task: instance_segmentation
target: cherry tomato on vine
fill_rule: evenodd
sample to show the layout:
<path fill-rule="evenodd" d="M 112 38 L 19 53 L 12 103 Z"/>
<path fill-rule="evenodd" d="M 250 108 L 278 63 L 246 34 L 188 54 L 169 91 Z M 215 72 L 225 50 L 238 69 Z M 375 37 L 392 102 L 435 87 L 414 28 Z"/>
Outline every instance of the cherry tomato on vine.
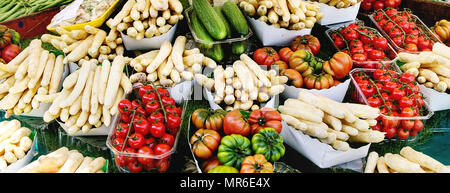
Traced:
<path fill-rule="evenodd" d="M 128 165 L 128 170 L 133 173 L 138 173 L 142 171 L 143 169 L 143 167 L 139 162 L 135 161 L 133 162 L 129 162 Z"/>
<path fill-rule="evenodd" d="M 146 146 L 143 146 L 139 148 L 137 152 L 140 156 L 138 156 L 137 160 L 140 164 L 145 165 L 147 165 L 154 161 L 150 156 L 154 155 L 154 153 L 152 149 L 150 147 Z"/>
<path fill-rule="evenodd" d="M 381 1 L 375 1 L 373 4 L 373 8 L 374 10 L 383 9 L 384 7 L 384 3 Z"/>
<path fill-rule="evenodd" d="M 152 124 L 151 123 L 150 132 L 153 137 L 158 137 L 156 138 L 162 137 L 165 133 L 165 127 L 163 123 L 161 122 L 157 122 Z"/>
<path fill-rule="evenodd" d="M 401 128 L 400 127 L 397 131 L 397 137 L 400 139 L 407 139 L 409 136 L 409 130 Z"/>
<path fill-rule="evenodd" d="M 129 136 L 128 141 L 128 145 L 129 143 L 130 147 L 136 149 L 144 145 L 145 141 L 145 139 L 143 135 L 139 133 L 133 133 L 133 134 Z"/>
<path fill-rule="evenodd" d="M 413 105 L 413 100 L 411 98 L 404 96 L 406 97 L 402 97 L 399 101 L 399 104 L 400 108 L 412 107 L 411 106 Z"/>
<path fill-rule="evenodd" d="M 118 109 L 119 113 L 129 115 L 127 114 L 131 114 L 133 109 L 132 110 L 132 105 L 131 101 L 128 100 L 128 99 L 124 99 L 120 101 L 118 105 Z"/>
<path fill-rule="evenodd" d="M 379 36 L 381 37 L 378 37 L 374 39 L 373 40 L 372 42 L 375 48 L 382 50 L 386 50 L 388 46 L 388 42 L 387 42 L 386 38 Z"/>
<path fill-rule="evenodd" d="M 400 81 L 404 83 L 414 82 L 415 80 L 415 78 L 413 74 L 407 73 L 403 73 L 400 77 Z"/>
<path fill-rule="evenodd" d="M 396 136 L 397 130 L 395 128 L 391 127 L 384 127 L 382 131 L 385 132 L 385 137 L 388 138 L 392 138 Z"/>
<path fill-rule="evenodd" d="M 151 114 L 148 118 L 148 120 L 149 120 L 151 124 L 157 123 L 159 122 L 164 123 L 165 119 L 164 120 L 164 115 L 160 112 L 155 112 Z"/>
<path fill-rule="evenodd" d="M 367 59 L 366 55 L 360 53 L 356 53 L 352 55 L 352 60 L 356 62 L 365 62 Z"/>
<path fill-rule="evenodd" d="M 412 129 L 415 131 L 420 132 L 423 128 L 424 125 L 422 121 L 417 119 L 417 120 L 414 121 L 414 125 Z"/>
<path fill-rule="evenodd" d="M 401 126 L 402 128 L 410 130 L 411 129 L 414 127 L 414 120 L 402 120 L 401 122 Z"/>
<path fill-rule="evenodd" d="M 376 97 L 370 97 L 367 99 L 369 106 L 374 107 L 379 107 L 382 103 L 381 99 Z"/>
<path fill-rule="evenodd" d="M 415 116 L 415 114 L 412 108 L 410 107 L 405 107 L 407 108 L 403 108 L 400 114 L 401 117 L 411 117 Z"/>
<path fill-rule="evenodd" d="M 170 145 L 168 146 L 173 147 L 174 143 L 175 140 L 173 135 L 165 133 L 160 139 L 160 143 Z"/>
<path fill-rule="evenodd" d="M 140 97 L 142 98 L 144 94 L 148 94 L 154 91 L 153 87 L 151 86 L 153 85 L 144 85 L 140 87 L 138 92 Z"/>
<path fill-rule="evenodd" d="M 158 101 L 158 96 L 153 92 L 145 94 L 142 97 L 142 101 L 143 105 L 144 105 L 152 101 Z"/>
<path fill-rule="evenodd" d="M 124 138 L 128 135 L 129 129 L 129 125 L 125 123 L 119 123 L 114 131 L 116 138 Z"/>
<path fill-rule="evenodd" d="M 398 100 L 405 96 L 405 91 L 399 88 L 396 88 L 392 90 L 391 94 L 391 98 L 394 100 Z"/>
<path fill-rule="evenodd" d="M 406 50 L 412 52 L 417 52 L 418 50 L 417 45 L 415 44 L 406 44 L 404 48 Z"/>

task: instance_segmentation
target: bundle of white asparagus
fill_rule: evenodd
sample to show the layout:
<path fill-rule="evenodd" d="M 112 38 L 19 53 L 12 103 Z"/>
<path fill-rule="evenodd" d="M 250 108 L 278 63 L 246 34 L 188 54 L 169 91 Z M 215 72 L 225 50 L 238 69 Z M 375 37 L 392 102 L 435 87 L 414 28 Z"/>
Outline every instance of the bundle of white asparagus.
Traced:
<path fill-rule="evenodd" d="M 33 141 L 29 137 L 32 132 L 29 128 L 22 127 L 20 122 L 18 120 L 14 119 L 10 121 L 4 121 L 0 122 L 0 172 L 5 169 L 10 165 L 25 157 L 27 153 L 31 148 Z"/>

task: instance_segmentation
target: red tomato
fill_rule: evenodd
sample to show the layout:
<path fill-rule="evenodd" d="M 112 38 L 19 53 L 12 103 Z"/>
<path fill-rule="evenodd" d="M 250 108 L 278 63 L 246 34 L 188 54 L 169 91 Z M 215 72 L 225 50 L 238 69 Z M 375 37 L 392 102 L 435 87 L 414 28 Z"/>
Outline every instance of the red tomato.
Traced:
<path fill-rule="evenodd" d="M 345 28 L 345 29 L 342 34 L 343 34 L 343 35 L 345 39 L 345 40 L 349 41 L 352 40 L 357 39 L 359 38 L 359 34 L 354 30 L 350 28 Z"/>
<path fill-rule="evenodd" d="M 373 4 L 373 8 L 374 10 L 383 9 L 384 7 L 384 3 L 381 1 L 375 1 Z"/>
<path fill-rule="evenodd" d="M 280 58 L 277 52 L 273 48 L 269 47 L 258 48 L 254 53 L 253 56 L 254 61 L 260 65 L 268 66 L 267 67 L 267 68 L 271 68 L 269 67 L 276 61 L 280 60 Z"/>
<path fill-rule="evenodd" d="M 367 53 L 373 50 L 374 50 L 374 49 L 373 45 L 369 44 L 364 44 L 363 47 L 365 52 L 367 52 Z"/>
<path fill-rule="evenodd" d="M 360 87 L 361 90 L 364 96 L 368 97 L 372 96 L 375 92 L 376 90 L 373 85 L 369 85 L 370 84 L 366 85 L 362 86 L 364 87 Z"/>
<path fill-rule="evenodd" d="M 153 87 L 151 86 L 153 85 L 144 85 L 140 87 L 138 92 L 140 97 L 142 98 L 144 94 L 148 94 L 154 91 Z"/>
<path fill-rule="evenodd" d="M 155 138 L 151 137 L 150 137 L 146 139 L 144 145 L 150 147 L 152 149 L 154 149 L 155 145 L 156 147 L 157 142 Z"/>
<path fill-rule="evenodd" d="M 165 97 L 170 97 L 169 91 L 167 89 L 163 88 L 157 88 L 157 92 L 159 93 L 160 97 L 167 96 Z"/>
<path fill-rule="evenodd" d="M 413 128 L 414 127 L 414 123 L 416 123 L 412 120 L 402 120 L 401 122 L 401 126 L 403 129 L 407 129 L 409 130 Z"/>
<path fill-rule="evenodd" d="M 125 123 L 119 123 L 115 130 L 114 131 L 116 138 L 124 138 L 128 135 L 129 129 L 129 125 Z"/>
<path fill-rule="evenodd" d="M 118 109 L 119 113 L 129 115 L 127 114 L 131 114 L 133 109 L 132 108 L 131 100 L 130 102 L 128 99 L 124 99 L 120 101 L 118 105 Z"/>
<path fill-rule="evenodd" d="M 398 84 L 395 82 L 386 82 L 383 88 L 384 89 L 388 91 L 390 93 L 392 93 L 393 90 L 398 87 Z"/>
<path fill-rule="evenodd" d="M 406 34 L 405 35 L 411 31 L 412 30 L 410 24 L 407 20 L 406 18 L 405 20 L 401 21 L 402 20 L 398 20 L 401 22 L 396 22 L 399 27 L 400 25 L 401 30 L 402 28 L 404 32 L 405 31 Z"/>
<path fill-rule="evenodd" d="M 384 127 L 383 130 L 384 133 L 385 131 L 385 137 L 387 138 L 391 138 L 395 137 L 397 132 L 395 128 L 391 127 Z"/>
<path fill-rule="evenodd" d="M 161 106 L 159 102 L 160 101 L 154 100 L 152 101 L 151 101 L 147 103 L 146 102 L 145 109 L 145 110 L 147 114 L 151 114 L 157 111 L 161 108 Z"/>
<path fill-rule="evenodd" d="M 173 147 L 175 140 L 173 135 L 165 133 L 160 139 L 160 143 L 170 145 L 168 146 Z"/>
<path fill-rule="evenodd" d="M 368 59 L 367 58 L 364 54 L 358 53 L 356 53 L 352 55 L 352 60 L 356 62 L 364 62 Z"/>
<path fill-rule="evenodd" d="M 129 144 L 131 148 L 137 149 L 144 145 L 145 141 L 145 139 L 143 135 L 139 133 L 133 133 L 133 134 L 129 136 L 128 140 L 128 144 Z"/>
<path fill-rule="evenodd" d="M 129 164 L 129 162 L 133 162 L 137 161 L 137 159 L 133 154 L 137 153 L 136 152 L 136 150 L 130 147 L 125 147 L 123 151 L 124 155 L 125 153 L 124 157 L 126 157 L 126 160 Z M 125 155 L 127 154 L 132 154 L 130 155 Z"/>
<path fill-rule="evenodd" d="M 362 0 L 361 7 L 362 9 L 368 11 L 370 11 L 372 8 L 372 2 L 371 2 L 364 0 L 363 2 Z"/>
<path fill-rule="evenodd" d="M 363 45 L 362 41 L 358 40 L 351 40 L 349 44 L 349 46 L 351 49 L 357 47 L 362 47 Z"/>
<path fill-rule="evenodd" d="M 169 166 L 169 161 L 166 157 L 166 159 L 162 159 L 156 160 L 156 161 L 155 165 L 158 170 L 158 172 L 161 172 L 162 173 L 167 171 Z"/>
<path fill-rule="evenodd" d="M 393 37 L 392 40 L 396 46 L 397 45 L 399 48 L 402 44 L 403 40 L 403 36 L 396 36 L 398 37 Z"/>
<path fill-rule="evenodd" d="M 382 130 L 382 126 L 378 123 L 374 126 L 369 127 L 373 130 L 381 131 Z"/>
<path fill-rule="evenodd" d="M 133 173 L 138 173 L 142 171 L 143 170 L 143 166 L 138 162 L 137 161 L 133 162 L 129 162 L 128 165 L 128 170 Z"/>
<path fill-rule="evenodd" d="M 391 31 L 393 31 L 396 27 L 394 23 L 390 21 L 387 21 L 382 27 L 385 32 L 388 33 Z M 392 37 L 391 35 L 390 37 Z"/>
<path fill-rule="evenodd" d="M 114 155 L 114 159 L 117 165 L 121 167 L 126 167 L 128 163 L 126 159 L 126 156 L 120 155 L 121 154 L 117 155 Z"/>
<path fill-rule="evenodd" d="M 417 46 L 415 45 L 417 44 L 406 44 L 404 48 L 406 50 L 412 52 L 417 52 L 418 50 Z"/>
<path fill-rule="evenodd" d="M 395 2 L 395 6 L 393 7 L 398 7 L 401 3 L 403 1 L 399 0 L 394 0 Z"/>
<path fill-rule="evenodd" d="M 2 58 L 4 59 L 6 63 L 8 63 L 17 56 L 20 52 L 20 48 L 19 46 L 14 44 L 9 44 L 11 45 L 6 46 L 3 50 L 1 54 Z"/>
<path fill-rule="evenodd" d="M 374 107 L 378 107 L 380 106 L 382 102 L 380 98 L 372 97 L 370 97 L 367 99 L 369 106 Z"/>
<path fill-rule="evenodd" d="M 161 144 L 157 144 L 154 149 L 154 154 L 157 155 L 161 155 L 165 153 L 170 151 L 171 149 L 171 147 L 167 144 L 159 143 Z"/>
<path fill-rule="evenodd" d="M 280 57 L 280 59 L 287 63 L 289 62 L 289 59 L 293 52 L 291 49 L 292 48 L 286 47 L 281 49 L 280 49 L 278 53 L 278 54 Z"/>
<path fill-rule="evenodd" d="M 170 97 L 165 96 L 161 98 L 161 103 L 162 101 L 163 106 L 170 105 L 175 105 L 175 100 L 171 97 Z"/>
<path fill-rule="evenodd" d="M 392 80 L 391 76 L 387 75 L 383 75 L 379 77 L 378 81 L 382 83 L 382 84 L 386 84 L 386 83 L 391 81 Z"/>
<path fill-rule="evenodd" d="M 158 138 L 163 136 L 165 133 L 165 127 L 163 123 L 162 122 L 159 122 L 151 124 L 150 130 L 150 134 L 151 133 L 153 137 L 158 137 Z"/>
<path fill-rule="evenodd" d="M 148 117 L 148 121 L 149 120 L 151 124 L 160 123 L 158 122 L 164 123 L 165 119 L 164 121 L 164 115 L 160 112 L 156 112 L 152 114 Z"/>
<path fill-rule="evenodd" d="M 386 9 L 385 12 L 387 16 L 388 14 L 388 17 L 392 17 L 398 14 L 398 13 L 397 9 Z"/>
<path fill-rule="evenodd" d="M 394 28 L 394 29 L 388 32 L 389 37 L 395 37 L 404 35 L 402 31 L 398 28 Z"/>
<path fill-rule="evenodd" d="M 414 125 L 412 129 L 414 130 L 412 131 L 415 131 L 420 132 L 423 128 L 424 125 L 422 121 L 417 119 L 417 120 L 414 121 Z"/>
<path fill-rule="evenodd" d="M 396 88 L 392 90 L 391 94 L 391 98 L 394 100 L 398 100 L 405 96 L 405 91 L 399 88 Z"/>
<path fill-rule="evenodd" d="M 412 137 L 417 135 L 419 133 L 417 131 L 411 130 L 410 129 L 410 134 L 408 135 L 412 136 Z"/>
<path fill-rule="evenodd" d="M 390 100 L 390 98 L 389 94 L 384 92 L 384 93 L 381 94 L 381 97 L 386 101 L 387 107 L 388 105 L 391 109 L 392 104 L 391 106 L 392 102 L 388 100 Z"/>
<path fill-rule="evenodd" d="M 423 50 L 431 47 L 432 45 L 431 46 L 431 41 L 429 39 L 421 38 L 423 39 L 419 38 L 418 43 L 418 48 L 421 50 Z"/>
<path fill-rule="evenodd" d="M 397 118 L 398 113 L 394 112 L 390 113 L 387 113 L 385 117 L 384 115 L 382 118 L 382 122 L 384 126 L 384 127 L 389 128 L 396 128 L 398 126 L 399 122 L 400 121 L 395 118 L 396 116 Z"/>
<path fill-rule="evenodd" d="M 388 42 L 387 42 L 386 38 L 380 36 L 380 37 L 373 39 L 373 42 L 372 40 L 374 47 L 375 48 L 382 50 L 386 50 L 388 46 Z"/>
<path fill-rule="evenodd" d="M 129 124 L 131 120 L 132 117 L 130 113 L 130 115 L 125 114 L 121 114 L 121 122 Z"/>
<path fill-rule="evenodd" d="M 385 55 L 383 51 L 374 49 L 373 51 L 372 49 L 372 51 L 368 53 L 368 57 L 369 59 L 378 60 L 382 59 Z"/>
<path fill-rule="evenodd" d="M 409 136 L 409 130 L 401 128 L 399 128 L 397 132 L 397 137 L 400 139 L 407 139 Z"/>
<path fill-rule="evenodd" d="M 412 108 L 410 107 L 405 107 L 407 108 L 403 108 L 400 114 L 400 116 L 405 117 L 411 117 L 415 116 L 415 114 Z"/>
<path fill-rule="evenodd" d="M 158 101 L 158 96 L 153 92 L 145 94 L 142 97 L 142 101 L 143 105 L 144 105 L 150 102 L 154 101 Z"/>
<path fill-rule="evenodd" d="M 404 83 L 406 83 L 415 82 L 415 78 L 413 74 L 407 73 L 403 73 L 400 77 L 400 81 Z"/>
<path fill-rule="evenodd" d="M 170 130 L 177 129 L 178 129 L 181 123 L 181 118 L 179 116 L 175 116 L 175 115 L 169 113 L 167 116 L 166 129 Z"/>
<path fill-rule="evenodd" d="M 385 69 L 376 69 L 373 73 L 373 75 L 372 75 L 375 80 L 377 80 L 388 71 L 384 70 Z"/>
<path fill-rule="evenodd" d="M 121 151 L 122 151 L 124 144 L 125 141 L 124 138 L 120 138 L 116 137 L 113 141 L 113 146 L 114 146 L 116 150 Z"/>
<path fill-rule="evenodd" d="M 399 100 L 399 104 L 400 108 L 402 108 L 411 107 L 413 104 L 413 100 L 410 98 L 405 96 L 403 97 Z"/>
<path fill-rule="evenodd" d="M 352 55 L 358 53 L 364 53 L 364 48 L 362 47 L 352 47 L 350 51 L 350 52 Z"/>
<path fill-rule="evenodd" d="M 147 119 L 143 118 L 138 121 L 134 123 L 133 122 L 135 132 L 142 134 L 144 136 L 148 135 L 150 132 L 150 125 L 151 125 Z"/>
<path fill-rule="evenodd" d="M 344 48 L 346 45 L 342 38 L 340 37 L 336 37 L 336 39 L 334 39 L 334 44 L 340 49 Z"/>
<path fill-rule="evenodd" d="M 141 146 L 137 152 L 140 155 L 137 158 L 137 160 L 140 164 L 145 165 L 147 165 L 154 161 L 153 160 L 153 159 L 149 157 L 155 154 L 154 153 L 152 149 L 150 147 L 146 146 Z"/>
<path fill-rule="evenodd" d="M 415 36 L 411 35 L 407 35 L 405 39 L 405 43 L 408 44 L 416 44 L 417 46 L 418 42 L 418 38 Z"/>

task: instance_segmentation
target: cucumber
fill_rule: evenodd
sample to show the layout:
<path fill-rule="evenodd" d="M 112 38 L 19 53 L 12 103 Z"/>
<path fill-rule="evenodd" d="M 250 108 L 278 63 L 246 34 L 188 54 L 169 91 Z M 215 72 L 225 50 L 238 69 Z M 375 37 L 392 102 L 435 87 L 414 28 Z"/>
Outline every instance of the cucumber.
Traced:
<path fill-rule="evenodd" d="M 243 54 L 246 50 L 246 41 L 242 41 L 238 42 L 233 42 L 232 45 L 232 53 L 238 55 Z"/>
<path fill-rule="evenodd" d="M 249 28 L 246 19 L 241 11 L 238 6 L 234 3 L 230 1 L 228 1 L 224 3 L 222 7 L 222 11 L 233 28 L 241 35 L 247 35 L 249 30 Z"/>
<path fill-rule="evenodd" d="M 205 28 L 211 36 L 215 39 L 220 40 L 224 39 L 227 35 L 227 33 L 225 25 L 208 1 L 209 0 L 193 0 L 193 7 L 197 14 L 198 19 L 201 21 Z"/>
<path fill-rule="evenodd" d="M 215 44 L 212 48 L 208 49 L 206 49 L 203 51 L 204 55 L 211 58 L 217 62 L 220 62 L 224 57 L 224 52 L 221 45 L 219 44 Z"/>
<path fill-rule="evenodd" d="M 232 34 L 230 25 L 226 19 L 222 12 L 222 8 L 219 6 L 214 6 L 213 8 L 214 10 L 219 16 L 224 23 L 226 28 L 227 34 L 227 38 L 231 38 L 231 36 Z"/>
<path fill-rule="evenodd" d="M 198 39 L 208 42 L 212 42 L 209 44 L 202 44 L 200 45 L 204 48 L 212 48 L 213 46 L 213 40 L 211 36 L 208 33 L 202 24 L 199 20 L 195 11 L 192 11 L 190 18 L 191 24 L 191 26 L 194 32 Z"/>

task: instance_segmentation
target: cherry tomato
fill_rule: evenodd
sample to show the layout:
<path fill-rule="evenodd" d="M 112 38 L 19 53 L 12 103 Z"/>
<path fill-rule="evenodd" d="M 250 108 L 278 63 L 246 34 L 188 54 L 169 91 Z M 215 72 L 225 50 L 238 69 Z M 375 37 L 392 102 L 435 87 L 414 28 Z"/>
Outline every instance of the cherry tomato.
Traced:
<path fill-rule="evenodd" d="M 414 121 L 412 120 L 402 120 L 401 122 L 401 126 L 403 129 L 407 129 L 409 130 L 413 128 L 414 126 Z"/>
<path fill-rule="evenodd" d="M 404 48 L 406 50 L 412 52 L 417 52 L 418 50 L 417 45 L 415 44 L 406 44 Z"/>
<path fill-rule="evenodd" d="M 367 58 L 364 54 L 358 53 L 356 53 L 352 55 L 352 60 L 356 62 L 364 62 L 368 59 Z"/>
<path fill-rule="evenodd" d="M 143 105 L 144 105 L 152 101 L 158 101 L 158 99 L 157 95 L 153 92 L 145 94 L 142 97 L 142 101 Z"/>
<path fill-rule="evenodd" d="M 402 31 L 398 28 L 394 28 L 394 29 L 388 32 L 389 37 L 395 37 L 399 36 L 404 35 Z"/>
<path fill-rule="evenodd" d="M 128 163 L 137 161 L 137 159 L 134 155 L 131 155 L 137 153 L 136 152 L 136 150 L 130 147 L 125 147 L 123 151 L 124 155 L 125 158 L 126 156 L 126 160 Z M 126 155 L 128 154 L 132 154 L 130 155 Z"/>
<path fill-rule="evenodd" d="M 391 94 L 391 98 L 394 100 L 398 100 L 405 96 L 405 91 L 399 88 L 396 88 L 392 90 Z"/>
<path fill-rule="evenodd" d="M 170 145 L 168 146 L 173 147 L 174 143 L 175 140 L 173 135 L 165 133 L 160 139 L 160 143 Z"/>
<path fill-rule="evenodd" d="M 157 168 L 158 172 L 162 173 L 167 171 L 169 167 L 169 161 L 166 157 L 166 159 L 162 159 L 156 160 L 155 167 Z"/>
<path fill-rule="evenodd" d="M 368 11 L 370 11 L 372 8 L 372 2 L 366 1 L 362 1 L 361 6 L 362 9 Z"/>
<path fill-rule="evenodd" d="M 167 96 L 165 97 L 170 97 L 169 91 L 167 89 L 163 88 L 157 88 L 157 92 L 159 93 L 160 97 Z"/>
<path fill-rule="evenodd" d="M 171 97 L 170 97 L 165 96 L 161 98 L 161 103 L 162 101 L 163 106 L 170 105 L 175 105 L 175 100 Z"/>
<path fill-rule="evenodd" d="M 403 36 L 396 36 L 398 37 L 393 37 L 392 40 L 396 46 L 397 45 L 399 48 L 402 44 L 403 40 Z"/>
<path fill-rule="evenodd" d="M 127 114 L 131 114 L 133 109 L 132 110 L 132 105 L 131 101 L 128 100 L 128 99 L 124 99 L 120 101 L 118 105 L 118 109 L 119 113 L 129 115 Z"/>
<path fill-rule="evenodd" d="M 129 125 L 125 123 L 119 123 L 114 131 L 116 138 L 124 138 L 128 135 L 129 129 Z"/>
<path fill-rule="evenodd" d="M 151 101 L 147 103 L 146 102 L 145 109 L 145 110 L 147 114 L 151 114 L 157 111 L 161 108 L 161 106 L 159 102 L 160 101 L 154 100 L 152 101 Z"/>
<path fill-rule="evenodd" d="M 133 123 L 135 131 L 136 132 L 142 134 L 144 136 L 148 135 L 150 132 L 150 127 L 151 125 L 147 119 L 143 118 L 138 121 L 134 123 Z"/>
<path fill-rule="evenodd" d="M 161 122 L 157 122 L 152 124 L 151 123 L 150 132 L 151 133 L 153 137 L 158 137 L 156 138 L 162 137 L 165 133 L 165 127 L 163 123 Z"/>
<path fill-rule="evenodd" d="M 383 75 L 379 77 L 378 80 L 381 84 L 386 84 L 386 83 L 391 81 L 392 80 L 391 76 L 387 75 Z"/>
<path fill-rule="evenodd" d="M 138 92 L 140 97 L 142 98 L 144 94 L 148 94 L 154 91 L 153 87 L 151 86 L 153 85 L 144 85 L 140 87 Z"/>
<path fill-rule="evenodd" d="M 133 162 L 129 162 L 128 165 L 128 170 L 133 173 L 138 173 L 142 171 L 143 170 L 143 166 L 138 162 L 137 161 Z"/>
<path fill-rule="evenodd" d="M 384 127 L 383 130 L 384 133 L 385 131 L 385 137 L 387 138 L 391 138 L 395 137 L 397 132 L 395 128 L 391 127 Z"/>
<path fill-rule="evenodd" d="M 375 50 L 373 50 L 368 53 L 368 57 L 369 59 L 378 60 L 382 59 L 385 55 L 383 51 L 374 49 Z"/>
<path fill-rule="evenodd" d="M 404 83 L 414 82 L 415 80 L 415 78 L 413 74 L 407 73 L 403 73 L 400 77 L 400 81 Z"/>
<path fill-rule="evenodd" d="M 390 105 L 393 103 L 389 101 L 390 99 L 390 98 L 389 94 L 384 92 L 384 93 L 381 94 L 381 96 L 386 102 L 388 107 L 389 105 L 390 109 L 393 105 Z"/>
<path fill-rule="evenodd" d="M 160 112 L 156 112 L 152 114 L 148 117 L 148 119 L 150 122 L 152 124 L 162 122 L 160 123 L 164 123 L 165 119 L 164 121 L 164 115 Z"/>
<path fill-rule="evenodd" d="M 411 130 L 410 129 L 410 134 L 408 135 L 412 136 L 412 137 L 417 135 L 419 133 L 417 131 Z"/>
<path fill-rule="evenodd" d="M 345 28 L 345 29 L 342 34 L 343 34 L 343 35 L 345 39 L 345 40 L 349 41 L 352 40 L 357 39 L 359 38 L 359 34 L 353 29 L 349 28 Z"/>
<path fill-rule="evenodd" d="M 181 118 L 178 116 L 172 114 L 168 114 L 167 116 L 166 129 L 172 130 L 173 129 L 178 129 L 181 123 Z"/>
<path fill-rule="evenodd" d="M 411 35 L 407 35 L 405 39 L 405 43 L 408 44 L 413 44 L 417 45 L 418 43 L 418 38 L 415 36 Z"/>
<path fill-rule="evenodd" d="M 122 151 L 124 144 L 125 141 L 124 138 L 120 138 L 116 137 L 113 141 L 113 146 L 114 146 L 116 150 L 121 151 Z"/>
<path fill-rule="evenodd" d="M 127 115 L 128 114 L 121 114 L 121 122 L 129 124 L 131 120 L 132 117 L 131 114 Z"/>
<path fill-rule="evenodd" d="M 350 52 L 352 55 L 358 53 L 364 53 L 364 48 L 362 47 L 354 47 L 350 49 Z"/>
<path fill-rule="evenodd" d="M 121 167 L 126 167 L 128 163 L 126 159 L 126 156 L 122 155 L 121 154 L 120 152 L 119 154 L 114 156 L 115 159 L 114 159 L 117 165 Z"/>
<path fill-rule="evenodd" d="M 396 119 L 396 118 L 398 114 L 399 113 L 394 112 L 390 113 L 387 113 L 385 117 L 384 115 L 382 118 L 382 122 L 384 126 L 384 127 L 389 128 L 396 128 L 398 126 L 399 122 L 400 121 Z"/>
<path fill-rule="evenodd" d="M 394 0 L 395 2 L 395 6 L 393 7 L 398 7 L 401 3 L 403 1 L 399 0 Z"/>
<path fill-rule="evenodd" d="M 145 144 L 143 145 L 150 147 L 151 149 L 155 149 L 154 148 L 157 144 L 157 142 L 155 138 L 151 137 L 149 139 L 148 137 L 145 141 Z"/>
<path fill-rule="evenodd" d="M 140 164 L 145 165 L 151 164 L 149 163 L 154 161 L 153 160 L 153 159 L 149 157 L 155 154 L 154 153 L 152 149 L 150 147 L 146 146 L 143 146 L 139 148 L 137 152 L 140 155 L 137 158 L 137 160 Z"/>
<path fill-rule="evenodd" d="M 363 45 L 363 43 L 359 40 L 351 40 L 349 44 L 350 48 L 358 47 L 362 47 Z"/>
<path fill-rule="evenodd" d="M 411 107 L 413 104 L 413 100 L 410 98 L 405 96 L 403 97 L 399 100 L 399 104 L 400 108 L 402 108 Z"/>
<path fill-rule="evenodd" d="M 135 110 L 139 107 L 142 107 L 142 101 L 138 99 L 136 99 L 132 101 L 132 109 Z"/>
<path fill-rule="evenodd" d="M 137 149 L 144 145 L 145 141 L 145 139 L 143 135 L 139 133 L 133 133 L 133 134 L 129 136 L 128 140 L 128 144 L 129 144 L 131 148 Z"/>
<path fill-rule="evenodd" d="M 344 48 L 346 45 L 344 41 L 341 37 L 336 37 L 336 39 L 334 39 L 334 44 L 340 49 Z"/>
<path fill-rule="evenodd" d="M 400 114 L 401 117 L 411 117 L 415 116 L 415 114 L 412 108 L 410 107 L 405 107 L 407 108 L 403 108 Z"/>
<path fill-rule="evenodd" d="M 414 125 L 412 129 L 415 131 L 420 132 L 423 128 L 424 125 L 422 121 L 417 119 L 417 120 L 414 121 Z"/>
<path fill-rule="evenodd" d="M 373 8 L 374 10 L 383 9 L 384 7 L 384 3 L 381 1 L 375 1 L 373 4 Z"/>
<path fill-rule="evenodd" d="M 376 69 L 373 73 L 373 75 L 372 75 L 375 80 L 377 80 L 388 71 L 384 70 L 385 69 Z"/>
<path fill-rule="evenodd" d="M 419 38 L 418 44 L 418 48 L 421 50 L 425 49 L 430 48 L 431 44 L 431 41 L 428 39 L 421 39 Z"/>
<path fill-rule="evenodd" d="M 388 17 L 392 17 L 398 14 L 398 13 L 397 9 L 386 9 L 385 12 Z"/>
<path fill-rule="evenodd" d="M 397 132 L 397 137 L 400 139 L 407 139 L 409 136 L 409 130 L 401 128 L 399 128 Z"/>
<path fill-rule="evenodd" d="M 373 130 L 381 131 L 382 129 L 382 128 L 381 124 L 377 123 L 376 125 L 369 127 Z"/>
<path fill-rule="evenodd" d="M 383 89 L 387 90 L 389 93 L 393 93 L 391 92 L 396 88 L 398 88 L 398 84 L 395 82 L 386 82 L 384 85 Z"/>
<path fill-rule="evenodd" d="M 388 42 L 387 42 L 386 38 L 380 36 L 380 37 L 373 39 L 373 41 L 372 41 L 375 48 L 382 50 L 386 50 L 388 46 Z"/>
<path fill-rule="evenodd" d="M 369 106 L 374 107 L 378 107 L 380 106 L 382 102 L 380 98 L 372 97 L 370 97 L 367 99 Z"/>
<path fill-rule="evenodd" d="M 155 156 L 156 155 L 161 155 L 165 153 L 170 151 L 171 149 L 171 147 L 167 144 L 159 143 L 161 144 L 157 144 L 154 149 Z"/>

